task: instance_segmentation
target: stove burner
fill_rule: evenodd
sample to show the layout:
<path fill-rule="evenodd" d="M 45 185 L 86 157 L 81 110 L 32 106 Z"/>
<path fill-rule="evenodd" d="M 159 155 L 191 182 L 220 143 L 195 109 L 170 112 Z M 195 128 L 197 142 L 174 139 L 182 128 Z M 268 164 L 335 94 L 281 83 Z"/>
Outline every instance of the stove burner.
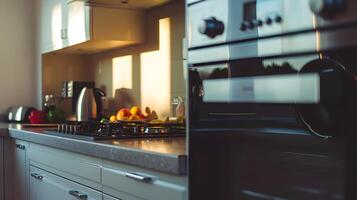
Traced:
<path fill-rule="evenodd" d="M 141 122 L 124 122 L 110 123 L 88 122 L 74 122 L 70 123 L 64 124 L 59 124 L 56 130 L 51 130 L 45 131 L 46 134 L 58 136 L 63 136 L 76 139 L 89 140 L 89 141 L 111 139 L 139 138 L 151 138 L 174 137 L 185 136 L 185 128 L 183 124 L 153 124 Z"/>

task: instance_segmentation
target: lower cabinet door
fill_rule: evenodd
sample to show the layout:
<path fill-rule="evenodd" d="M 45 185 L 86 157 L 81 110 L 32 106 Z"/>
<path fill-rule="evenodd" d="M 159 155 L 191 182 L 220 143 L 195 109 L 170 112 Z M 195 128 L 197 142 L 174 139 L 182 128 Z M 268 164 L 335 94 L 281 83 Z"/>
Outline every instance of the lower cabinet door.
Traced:
<path fill-rule="evenodd" d="M 5 186 L 4 184 L 5 190 L 5 200 L 28 200 L 28 172 L 29 168 L 28 151 L 29 144 L 27 142 L 13 139 L 11 138 L 6 138 L 4 145 L 4 162 L 4 174 L 5 182 L 4 180 Z"/>
<path fill-rule="evenodd" d="M 4 168 L 4 159 L 3 155 L 4 157 L 3 151 L 4 153 L 4 140 L 1 136 L 0 139 L 0 200 L 4 200 L 4 170 L 3 172 Z"/>
<path fill-rule="evenodd" d="M 145 200 L 145 199 L 132 196 L 127 194 L 123 194 L 119 197 L 115 197 L 105 194 L 103 194 L 103 200 Z"/>
<path fill-rule="evenodd" d="M 30 200 L 79 200 L 77 199 L 86 200 L 102 200 L 102 193 L 98 191 L 92 189 L 76 183 L 43 170 L 39 169 L 35 167 L 31 166 L 30 169 Z"/>
<path fill-rule="evenodd" d="M 103 200 L 120 200 L 122 199 L 115 198 L 104 194 L 103 196 Z"/>

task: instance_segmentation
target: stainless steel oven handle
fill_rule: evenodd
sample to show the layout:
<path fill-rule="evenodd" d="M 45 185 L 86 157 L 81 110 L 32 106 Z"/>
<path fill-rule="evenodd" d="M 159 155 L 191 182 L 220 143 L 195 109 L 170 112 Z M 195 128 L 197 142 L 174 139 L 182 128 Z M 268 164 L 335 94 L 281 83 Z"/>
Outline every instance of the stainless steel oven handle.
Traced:
<path fill-rule="evenodd" d="M 139 181 L 148 183 L 149 182 L 153 182 L 154 178 L 155 177 L 150 176 L 142 175 L 144 174 L 135 173 L 131 173 L 127 172 L 126 174 L 125 172 L 125 177 Z"/>
<path fill-rule="evenodd" d="M 81 193 L 78 191 L 74 190 L 70 190 L 69 193 L 71 195 L 79 199 L 84 200 L 88 199 L 88 195 Z"/>

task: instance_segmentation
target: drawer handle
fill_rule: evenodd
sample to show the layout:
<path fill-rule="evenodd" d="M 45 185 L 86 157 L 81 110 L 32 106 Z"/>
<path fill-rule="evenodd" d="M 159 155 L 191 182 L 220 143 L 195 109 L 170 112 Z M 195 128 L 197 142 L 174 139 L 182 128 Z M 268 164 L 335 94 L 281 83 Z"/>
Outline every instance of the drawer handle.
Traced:
<path fill-rule="evenodd" d="M 70 192 L 69 190 L 69 194 L 77 198 L 83 200 L 85 200 L 89 197 L 87 195 L 79 192 L 80 191 L 71 190 Z"/>
<path fill-rule="evenodd" d="M 26 148 L 25 145 L 17 144 L 16 143 L 16 148 L 23 150 Z"/>
<path fill-rule="evenodd" d="M 125 173 L 125 177 L 133 179 L 138 181 L 147 182 L 153 182 L 153 177 L 149 176 L 141 175 L 143 174 L 133 173 Z"/>
<path fill-rule="evenodd" d="M 38 180 L 43 180 L 43 176 L 36 173 L 31 173 L 31 176 Z"/>
<path fill-rule="evenodd" d="M 67 29 L 62 29 L 61 32 L 61 39 L 68 39 L 68 33 Z"/>

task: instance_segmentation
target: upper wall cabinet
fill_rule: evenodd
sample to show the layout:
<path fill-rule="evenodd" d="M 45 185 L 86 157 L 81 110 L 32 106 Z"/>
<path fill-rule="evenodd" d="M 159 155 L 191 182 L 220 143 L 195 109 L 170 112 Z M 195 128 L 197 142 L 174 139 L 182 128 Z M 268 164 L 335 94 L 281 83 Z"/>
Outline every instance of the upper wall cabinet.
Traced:
<path fill-rule="evenodd" d="M 82 43 L 87 41 L 91 39 L 91 31 L 90 22 L 91 8 L 87 6 L 82 2 L 78 2 L 76 1 L 74 2 L 68 3 L 67 12 L 67 35 L 66 39 L 68 40 L 69 45 L 74 45 Z"/>
<path fill-rule="evenodd" d="M 148 9 L 162 5 L 170 2 L 175 0 L 66 0 L 69 2 L 78 1 L 82 1 L 92 5 L 98 5 L 116 7 L 126 8 L 137 9 Z"/>
<path fill-rule="evenodd" d="M 67 27 L 67 3 L 61 0 L 42 0 L 41 3 L 41 40 L 42 52 L 47 52 L 57 50 L 62 48 L 68 45 L 68 41 L 65 37 L 67 36 L 65 32 Z"/>
<path fill-rule="evenodd" d="M 53 51 L 60 50 L 60 52 L 71 53 L 89 54 L 120 47 L 122 47 L 134 44 L 143 43 L 145 39 L 145 13 L 140 10 L 113 7 L 97 6 L 91 5 L 83 1 L 53 0 L 42 0 L 41 12 L 42 14 L 42 34 L 41 38 L 42 42 L 42 53 L 47 53 Z"/>

